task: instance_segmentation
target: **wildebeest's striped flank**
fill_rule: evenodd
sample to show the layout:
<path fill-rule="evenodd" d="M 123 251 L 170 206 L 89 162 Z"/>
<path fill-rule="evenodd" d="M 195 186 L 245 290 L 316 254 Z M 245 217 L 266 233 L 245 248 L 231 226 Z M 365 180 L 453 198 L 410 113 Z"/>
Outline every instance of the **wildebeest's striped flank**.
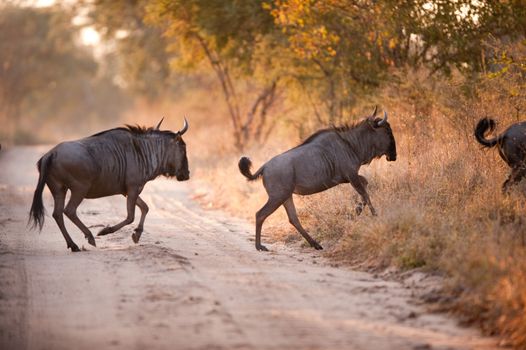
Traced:
<path fill-rule="evenodd" d="M 39 177 L 30 212 L 30 220 L 34 227 L 42 228 L 44 221 L 44 208 L 42 200 L 42 193 L 46 183 L 54 199 L 53 215 L 67 243 L 67 247 L 74 251 L 79 251 L 78 246 L 73 242 L 64 225 L 63 212 L 82 231 L 90 244 L 95 246 L 95 239 L 90 231 L 77 216 L 77 208 L 84 198 L 96 198 L 120 194 L 127 197 L 127 216 L 125 220 L 113 226 L 104 227 L 97 235 L 105 235 L 116 231 L 134 221 L 135 205 L 141 209 L 140 221 L 132 236 L 134 243 L 139 242 L 148 208 L 139 195 L 147 182 L 161 175 L 175 177 L 181 182 L 190 178 L 185 144 L 181 136 L 188 130 L 188 124 L 185 118 L 183 128 L 177 132 L 159 129 L 162 121 L 154 128 L 146 128 L 135 126 L 121 127 L 101 132 L 79 140 L 60 143 L 44 155 L 38 162 Z M 69 189 L 71 193 L 69 201 L 65 206 L 66 194 Z"/>

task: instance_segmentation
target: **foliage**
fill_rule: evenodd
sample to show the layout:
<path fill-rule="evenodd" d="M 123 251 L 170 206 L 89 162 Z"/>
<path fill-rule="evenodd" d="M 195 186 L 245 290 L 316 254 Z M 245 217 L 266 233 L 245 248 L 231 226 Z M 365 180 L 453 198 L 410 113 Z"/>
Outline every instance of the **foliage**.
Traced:
<path fill-rule="evenodd" d="M 58 83 L 78 69 L 87 72 L 95 70 L 94 64 L 80 54 L 74 47 L 72 33 L 65 30 L 71 18 L 62 12 L 58 13 L 47 10 L 41 10 L 11 6 L 4 6 L 0 12 L 0 112 L 10 120 L 16 121 L 19 116 L 23 101 L 28 98 L 28 92 L 41 90 L 54 89 Z M 57 75 L 57 70 L 63 74 Z"/>
<path fill-rule="evenodd" d="M 265 8 L 271 12 L 277 25 L 288 38 L 287 54 L 294 58 L 290 61 L 300 63 L 286 67 L 304 90 L 307 97 L 323 105 L 329 122 L 345 119 L 349 110 L 359 98 L 372 92 L 385 81 L 392 79 L 394 69 L 417 69 L 423 66 L 430 69 L 431 74 L 438 72 L 448 74 L 455 68 L 468 73 L 480 71 L 486 68 L 486 57 L 492 54 L 483 43 L 494 37 L 513 39 L 526 33 L 526 11 L 522 1 L 478 1 L 464 0 L 452 1 L 440 0 L 370 1 L 326 0 L 322 1 L 300 0 L 276 0 L 265 3 Z M 317 117 L 322 113 L 315 109 Z"/>
<path fill-rule="evenodd" d="M 145 96 L 151 100 L 161 97 L 174 88 L 177 80 L 170 72 L 170 54 L 166 51 L 167 42 L 160 29 L 145 24 L 143 20 L 147 1 L 141 0 L 97 0 L 93 1 L 84 1 L 84 6 L 88 6 L 90 21 L 107 42 L 115 46 L 114 60 L 116 65 L 114 74 L 118 77 L 122 85 L 139 95 Z"/>
<path fill-rule="evenodd" d="M 156 82 L 174 80 L 173 75 L 212 72 L 216 75 L 227 104 L 236 148 L 241 149 L 251 142 L 262 142 L 276 121 L 268 123 L 270 111 L 281 91 L 287 90 L 286 98 L 292 101 L 292 105 L 309 105 L 319 124 L 336 123 L 346 120 L 359 101 L 372 95 L 383 83 L 401 78 L 399 71 L 426 68 L 433 74 L 438 72 L 448 75 L 455 69 L 469 74 L 491 68 L 492 52 L 483 44 L 493 37 L 513 40 L 526 32 L 526 11 L 520 0 L 507 1 L 435 0 L 374 1 L 368 0 L 294 0 L 222 1 L 194 0 L 184 1 L 153 0 L 117 1 L 95 0 L 93 18 L 98 27 L 114 40 L 118 35 L 119 57 L 125 61 L 123 72 L 128 84 L 143 92 L 154 87 Z M 264 131 L 266 123 L 271 126 Z"/>
<path fill-rule="evenodd" d="M 87 124 L 92 117 L 110 117 L 118 114 L 115 110 L 121 107 L 119 103 L 122 99 L 108 78 L 96 76 L 98 67 L 90 52 L 79 47 L 77 29 L 72 23 L 73 14 L 57 7 L 43 8 L 20 7 L 12 5 L 4 5 L 0 12 L 0 120 L 4 121 L 0 136 L 16 142 L 26 142 L 31 141 L 24 129 L 30 129 L 35 121 L 39 125 L 41 120 L 55 121 L 63 125 L 66 120 L 77 119 L 81 116 Z M 99 104 L 105 99 L 111 99 L 112 104 Z M 75 127 L 80 125 L 77 120 Z"/>
<path fill-rule="evenodd" d="M 269 109 L 275 101 L 277 84 L 280 77 L 278 73 L 270 69 L 259 75 L 255 75 L 261 66 L 270 67 L 271 56 L 275 49 L 273 43 L 267 38 L 272 35 L 273 27 L 270 15 L 262 9 L 261 1 L 206 1 L 202 0 L 180 1 L 152 0 L 147 7 L 149 22 L 164 29 L 166 36 L 173 39 L 169 50 L 175 54 L 172 66 L 176 69 L 189 70 L 201 68 L 200 62 L 208 62 L 219 80 L 228 108 L 233 131 L 234 146 L 241 151 L 252 138 L 261 141 L 264 137 L 264 128 L 267 123 L 267 116 Z M 248 82 L 244 95 L 253 95 L 249 91 L 258 90 L 252 103 L 238 93 L 242 82 Z"/>

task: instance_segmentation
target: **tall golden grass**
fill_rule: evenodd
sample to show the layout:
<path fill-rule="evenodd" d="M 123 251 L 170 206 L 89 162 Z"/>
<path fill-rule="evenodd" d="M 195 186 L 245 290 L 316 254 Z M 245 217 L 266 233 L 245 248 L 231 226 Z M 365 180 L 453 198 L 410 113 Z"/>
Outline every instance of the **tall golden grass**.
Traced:
<path fill-rule="evenodd" d="M 511 83 L 505 79 L 492 79 L 486 86 L 482 81 L 469 99 L 460 91 L 466 88 L 463 81 L 432 79 L 411 73 L 404 83 L 385 88 L 376 99 L 389 112 L 391 124 L 397 141 L 398 161 L 389 163 L 382 159 L 362 168 L 361 173 L 369 179 L 369 192 L 379 215 L 373 218 L 367 208 L 361 216 L 354 215 L 355 201 L 358 197 L 350 185 L 343 185 L 313 196 L 295 198 L 299 215 L 305 228 L 324 245 L 327 257 L 366 268 L 384 268 L 392 265 L 402 270 L 417 268 L 444 275 L 446 281 L 445 292 L 451 296 L 447 309 L 455 311 L 466 321 L 478 324 L 487 334 L 500 334 L 507 343 L 519 348 L 526 348 L 526 192 L 524 184 L 517 186 L 511 195 L 501 194 L 501 186 L 510 171 L 495 150 L 482 149 L 473 136 L 474 126 L 481 117 L 494 117 L 499 123 L 499 132 L 519 118 L 515 96 L 506 95 L 505 87 Z M 193 119 L 197 129 L 187 136 L 196 194 L 205 205 L 223 208 L 237 215 L 253 220 L 255 212 L 264 204 L 267 198 L 260 181 L 247 183 L 236 167 L 240 155 L 229 147 L 229 126 L 220 113 L 212 116 L 207 112 Z M 256 168 L 275 155 L 299 143 L 298 131 L 281 122 L 275 134 L 267 144 L 252 147 L 246 151 Z M 301 237 L 288 223 L 284 210 L 280 209 L 264 223 L 263 240 L 302 241 Z M 367 115 L 372 103 L 357 106 L 357 115 Z"/>
<path fill-rule="evenodd" d="M 357 106 L 354 116 L 367 115 L 376 102 L 389 111 L 391 125 L 397 141 L 398 157 L 396 163 L 377 159 L 360 171 L 369 181 L 369 194 L 380 215 L 373 217 L 367 208 L 359 217 L 353 214 L 357 195 L 350 185 L 342 185 L 319 194 L 295 198 L 299 216 L 304 226 L 325 248 L 324 253 L 330 258 L 364 268 L 380 269 L 393 266 L 401 270 L 418 268 L 445 276 L 446 309 L 457 312 L 464 321 L 478 324 L 486 334 L 499 334 L 506 343 L 518 348 L 526 348 L 526 181 L 516 187 L 511 195 L 503 195 L 500 189 L 510 171 L 494 149 L 482 149 L 473 136 L 474 127 L 479 119 L 488 116 L 498 120 L 498 133 L 513 122 L 524 120 L 525 100 L 519 77 L 507 75 L 487 77 L 473 82 L 460 77 L 455 79 L 429 78 L 426 72 L 400 74 L 399 83 L 387 86 L 376 96 Z M 218 207 L 251 220 L 268 198 L 260 181 L 248 183 L 238 170 L 237 163 L 241 155 L 233 150 L 226 110 L 220 96 L 207 94 L 186 94 L 175 107 L 171 102 L 151 108 L 136 109 L 129 119 L 151 125 L 156 121 L 151 114 L 168 115 L 165 127 L 179 129 L 183 114 L 188 115 L 191 127 L 185 138 L 187 142 L 195 196 L 206 206 Z M 298 130 L 296 116 L 273 110 L 274 115 L 282 116 L 267 144 L 253 146 L 245 151 L 256 168 L 275 155 L 295 146 L 306 127 L 315 130 L 303 114 L 302 130 Z M 263 225 L 263 241 L 275 240 L 303 242 L 301 237 L 289 223 L 283 209 L 278 209 Z"/>

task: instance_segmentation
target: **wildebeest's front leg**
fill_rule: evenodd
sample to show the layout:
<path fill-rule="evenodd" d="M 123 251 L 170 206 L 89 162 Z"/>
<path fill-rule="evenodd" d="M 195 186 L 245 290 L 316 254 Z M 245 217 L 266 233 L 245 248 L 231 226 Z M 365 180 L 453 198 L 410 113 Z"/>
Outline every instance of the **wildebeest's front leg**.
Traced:
<path fill-rule="evenodd" d="M 366 185 L 364 185 L 363 181 L 364 179 L 367 184 L 367 180 L 361 176 L 357 174 L 352 174 L 349 178 L 349 180 L 351 184 L 359 194 L 362 198 L 366 205 L 368 205 L 371 211 L 372 215 L 376 216 L 376 211 L 372 205 L 368 194 L 366 190 Z"/>
<path fill-rule="evenodd" d="M 364 208 L 365 208 L 366 203 L 362 198 L 362 201 L 358 203 L 357 207 L 355 209 L 356 215 L 360 215 Z M 360 175 L 358 175 L 363 186 L 366 192 L 367 189 L 368 183 L 368 182 L 366 178 Z"/>
<path fill-rule="evenodd" d="M 137 197 L 136 205 L 140 208 L 141 212 L 141 217 L 139 223 L 139 224 L 132 235 L 132 239 L 134 243 L 138 243 L 141 235 L 143 231 L 143 227 L 146 215 L 147 214 L 149 209 L 146 203 L 142 200 L 140 196 Z"/>
<path fill-rule="evenodd" d="M 296 210 L 294 205 L 292 195 L 283 205 L 285 208 L 290 222 L 307 241 L 310 245 L 310 246 L 315 248 L 315 249 L 319 250 L 323 249 L 321 245 L 309 235 L 306 231 L 302 226 L 297 216 Z"/>
<path fill-rule="evenodd" d="M 127 196 L 127 215 L 126 219 L 119 223 L 113 226 L 106 227 L 99 232 L 98 236 L 106 235 L 115 232 L 120 229 L 124 226 L 130 224 L 134 221 L 135 210 L 135 206 L 138 198 L 138 190 L 129 190 Z"/>

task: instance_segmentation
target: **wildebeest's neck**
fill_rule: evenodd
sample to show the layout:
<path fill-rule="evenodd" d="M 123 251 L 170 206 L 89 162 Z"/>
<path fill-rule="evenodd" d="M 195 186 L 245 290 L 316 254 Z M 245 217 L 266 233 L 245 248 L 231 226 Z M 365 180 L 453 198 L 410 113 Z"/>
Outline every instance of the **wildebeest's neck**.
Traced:
<path fill-rule="evenodd" d="M 120 129 L 116 129 L 92 136 L 81 141 L 88 149 L 88 150 L 98 165 L 101 177 L 116 178 L 123 182 L 127 182 L 131 181 L 141 183 L 148 181 L 160 175 L 166 175 L 169 171 L 168 163 L 169 161 L 169 154 L 168 149 L 171 137 L 169 135 L 157 134 L 136 134 Z"/>
<path fill-rule="evenodd" d="M 356 124 L 329 128 L 320 130 L 308 137 L 299 147 L 309 144 L 317 144 L 322 145 L 333 152 L 343 152 L 355 160 L 361 165 L 368 164 L 374 159 L 382 155 L 377 143 L 374 130 L 368 123 L 366 119 Z"/>
<path fill-rule="evenodd" d="M 380 157 L 382 153 L 377 142 L 374 129 L 365 121 L 351 128 L 342 129 L 335 128 L 334 132 L 346 147 L 346 151 L 353 155 L 358 160 L 361 165 L 368 164 L 374 159 Z"/>
<path fill-rule="evenodd" d="M 143 136 L 133 136 L 133 147 L 135 152 L 134 156 L 139 166 L 141 173 L 143 179 L 148 180 L 154 179 L 160 175 L 173 176 L 169 164 L 169 149 L 170 138 L 162 135 L 149 136 L 148 134 Z"/>

